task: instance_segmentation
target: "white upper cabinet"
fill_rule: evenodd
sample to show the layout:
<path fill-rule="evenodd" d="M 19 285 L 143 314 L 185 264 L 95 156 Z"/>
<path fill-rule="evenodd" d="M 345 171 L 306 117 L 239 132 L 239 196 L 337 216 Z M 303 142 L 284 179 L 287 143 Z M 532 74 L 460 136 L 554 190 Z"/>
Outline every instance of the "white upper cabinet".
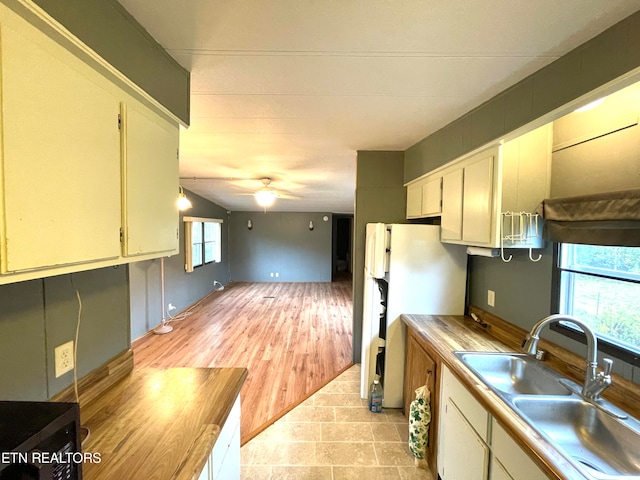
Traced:
<path fill-rule="evenodd" d="M 422 186 L 422 199 L 421 212 L 422 216 L 428 216 L 439 215 L 441 214 L 442 200 L 442 177 L 438 176 L 437 177 L 429 179 Z"/>
<path fill-rule="evenodd" d="M 494 161 L 498 152 L 494 150 L 480 155 L 464 167 L 463 208 L 463 242 L 471 244 L 486 245 L 491 243 L 493 234 L 492 220 L 495 213 L 493 208 L 494 204 L 493 198 L 494 194 Z"/>
<path fill-rule="evenodd" d="M 442 177 L 439 175 L 424 178 L 407 185 L 407 200 L 406 219 L 436 216 L 441 215 L 442 203 Z"/>
<path fill-rule="evenodd" d="M 442 194 L 441 241 L 462 241 L 462 235 L 463 177 L 463 168 L 457 168 L 448 173 L 443 175 Z"/>
<path fill-rule="evenodd" d="M 133 105 L 123 105 L 122 118 L 123 162 L 123 256 L 130 256 L 162 252 L 169 254 L 178 253 L 178 211 L 177 207 L 178 179 L 178 129 L 163 120 L 139 104 Z"/>
<path fill-rule="evenodd" d="M 549 195 L 551 159 L 552 125 L 548 124 L 501 145 L 497 145 L 446 166 L 438 172 L 443 178 L 441 241 L 481 247 L 498 248 L 503 244 L 506 248 L 523 247 L 538 248 L 542 246 L 541 231 L 542 223 L 534 213 L 538 204 Z"/>
<path fill-rule="evenodd" d="M 421 217 L 422 201 L 422 183 L 418 183 L 407 186 L 407 199 L 406 218 L 417 218 Z"/>
<path fill-rule="evenodd" d="M 119 264 L 127 261 L 152 258 L 177 253 L 178 123 L 139 90 L 90 55 L 77 40 L 52 31 L 50 37 L 34 26 L 37 20 L 26 20 L 0 3 L 0 104 L 1 108 L 0 207 L 0 284 Z"/>
<path fill-rule="evenodd" d="M 2 178 L 3 182 L 2 255 L 2 272 L 18 272 L 52 266 L 115 258 L 119 257 L 120 199 L 120 156 L 118 122 L 119 100 L 105 89 L 96 72 L 2 6 L 0 13 L 2 55 Z"/>

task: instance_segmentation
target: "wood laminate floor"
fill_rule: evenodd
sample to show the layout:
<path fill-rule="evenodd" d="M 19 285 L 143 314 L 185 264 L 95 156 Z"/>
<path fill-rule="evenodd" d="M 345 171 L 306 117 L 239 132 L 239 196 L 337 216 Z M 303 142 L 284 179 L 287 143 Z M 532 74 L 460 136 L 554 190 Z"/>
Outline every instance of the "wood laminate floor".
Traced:
<path fill-rule="evenodd" d="M 242 407 L 241 428 L 243 444 L 332 380 L 352 364 L 352 292 L 350 280 L 327 283 L 232 283 L 223 291 L 214 293 L 195 306 L 184 320 L 172 322 L 175 331 L 165 335 L 147 335 L 133 343 L 135 367 L 248 367 L 248 377 L 241 391 Z"/>

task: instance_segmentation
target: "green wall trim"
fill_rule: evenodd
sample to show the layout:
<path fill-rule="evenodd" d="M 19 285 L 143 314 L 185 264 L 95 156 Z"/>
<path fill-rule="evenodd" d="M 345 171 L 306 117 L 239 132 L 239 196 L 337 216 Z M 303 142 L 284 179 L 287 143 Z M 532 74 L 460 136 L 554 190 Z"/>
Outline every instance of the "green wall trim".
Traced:
<path fill-rule="evenodd" d="M 171 57 L 117 0 L 32 0 L 39 6 L 119 71 L 126 76 L 188 126 L 190 119 L 190 73 Z"/>
<path fill-rule="evenodd" d="M 640 10 L 560 58 L 507 89 L 471 111 L 407 149 L 405 153 L 404 179 L 406 183 L 515 130 L 539 118 L 593 90 L 627 73 L 640 66 Z"/>
<path fill-rule="evenodd" d="M 360 364 L 362 333 L 362 307 L 363 297 L 366 224 L 378 222 L 389 223 L 407 223 L 405 216 L 406 206 L 406 189 L 403 185 L 403 168 L 404 156 L 403 152 L 393 151 L 358 151 L 356 163 L 356 183 L 353 246 L 353 361 Z"/>

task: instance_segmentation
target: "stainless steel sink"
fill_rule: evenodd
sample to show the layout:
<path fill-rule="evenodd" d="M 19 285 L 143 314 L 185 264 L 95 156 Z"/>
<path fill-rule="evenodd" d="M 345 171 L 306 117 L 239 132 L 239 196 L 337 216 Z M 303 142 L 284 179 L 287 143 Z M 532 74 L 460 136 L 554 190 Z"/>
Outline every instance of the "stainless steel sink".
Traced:
<path fill-rule="evenodd" d="M 591 399 L 582 395 L 580 387 L 529 355 L 494 352 L 453 352 L 486 385 L 511 406 L 513 410 L 543 436 L 570 462 L 589 479 L 605 480 L 640 479 L 640 421 L 628 415 L 605 399 Z"/>
<path fill-rule="evenodd" d="M 513 399 L 513 404 L 518 412 L 522 414 L 529 423 L 540 432 L 580 469 L 597 479 L 617 478 L 630 475 L 640 479 L 640 423 L 632 419 L 622 421 L 578 397 L 530 398 L 518 397 Z"/>
<path fill-rule="evenodd" d="M 571 391 L 559 382 L 559 378 L 549 369 L 532 357 L 522 354 L 518 354 L 491 352 L 454 352 L 486 385 L 500 393 L 510 395 L 571 395 Z"/>

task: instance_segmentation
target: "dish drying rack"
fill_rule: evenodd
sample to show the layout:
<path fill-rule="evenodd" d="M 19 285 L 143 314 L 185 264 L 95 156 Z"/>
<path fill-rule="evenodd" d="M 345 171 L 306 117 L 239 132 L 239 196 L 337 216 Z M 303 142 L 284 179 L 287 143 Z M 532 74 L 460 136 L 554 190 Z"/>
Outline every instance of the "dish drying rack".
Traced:
<path fill-rule="evenodd" d="M 529 248 L 529 259 L 533 262 L 537 262 L 541 260 L 543 254 L 539 254 L 537 258 L 533 258 L 533 248 L 541 248 L 542 237 L 541 236 L 541 222 L 540 215 L 536 213 L 531 213 L 522 211 L 518 212 L 507 211 L 501 213 L 501 220 L 500 251 L 501 259 L 505 262 L 510 262 L 514 256 L 510 254 L 507 259 L 504 254 L 505 242 L 507 248 Z"/>

